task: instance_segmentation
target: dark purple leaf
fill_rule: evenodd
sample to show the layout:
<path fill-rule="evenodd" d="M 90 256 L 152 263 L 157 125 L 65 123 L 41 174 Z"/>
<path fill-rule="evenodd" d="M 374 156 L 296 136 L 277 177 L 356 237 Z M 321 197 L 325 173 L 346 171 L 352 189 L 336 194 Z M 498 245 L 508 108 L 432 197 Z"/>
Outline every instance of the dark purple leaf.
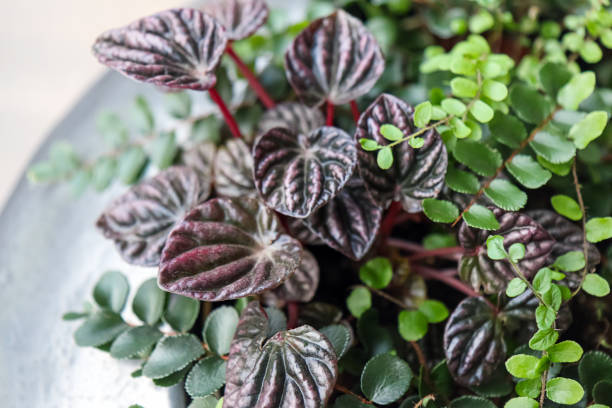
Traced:
<path fill-rule="evenodd" d="M 195 170 L 199 175 L 202 182 L 209 186 L 212 184 L 213 174 L 213 167 L 215 158 L 216 146 L 212 143 L 199 143 L 182 152 L 180 159 L 182 164 Z"/>
<path fill-rule="evenodd" d="M 274 305 L 279 308 L 284 306 L 285 302 L 309 302 L 313 297 L 318 287 L 319 279 L 319 267 L 317 262 L 313 255 L 304 249 L 302 260 L 298 269 L 279 286 L 273 290 L 262 293 L 264 303 Z"/>
<path fill-rule="evenodd" d="M 213 199 L 195 208 L 173 229 L 163 250 L 158 279 L 160 286 L 170 292 L 207 301 L 218 301 L 238 298 L 259 293 L 278 286 L 297 269 L 301 261 L 302 251 L 300 243 L 284 233 L 275 214 L 258 201 L 251 198 L 237 198 L 235 199 Z"/>
<path fill-rule="evenodd" d="M 295 329 L 276 333 L 270 339 L 266 339 L 269 323 L 265 312 L 257 302 L 251 302 L 242 313 L 231 348 L 226 373 L 226 385 L 224 397 L 224 407 L 323 407 L 333 389 L 337 374 L 337 358 L 331 344 L 325 336 L 309 326 L 302 326 Z"/>
<path fill-rule="evenodd" d="M 286 217 L 288 230 L 291 236 L 297 239 L 302 243 L 306 245 L 324 245 L 323 240 L 316 234 L 307 227 L 304 223 L 305 219 L 294 218 L 290 217 Z"/>
<path fill-rule="evenodd" d="M 286 73 L 289 81 L 300 97 L 310 104 L 320 104 L 326 100 L 337 105 L 347 103 L 367 93 L 374 85 L 384 70 L 384 60 L 380 48 L 372 34 L 364 26 L 362 22 L 339 9 L 329 16 L 315 20 L 294 39 L 285 56 Z"/>
<path fill-rule="evenodd" d="M 550 210 L 533 210 L 527 212 L 527 215 L 543 226 L 546 230 L 556 241 L 551 252 L 550 264 L 558 257 L 570 251 L 583 251 L 583 233 L 580 227 L 565 218 Z M 592 269 L 601 262 L 601 256 L 596 246 L 588 243 L 588 259 L 589 265 Z"/>
<path fill-rule="evenodd" d="M 531 278 L 541 268 L 549 264 L 549 256 L 555 243 L 554 238 L 538 223 L 526 215 L 516 212 L 506 212 L 495 207 L 493 211 L 500 225 L 500 229 L 493 231 L 487 231 L 470 227 L 464 221 L 459 230 L 458 235 L 459 242 L 468 252 L 462 256 L 459 265 L 459 276 L 476 290 L 482 287 L 485 293 L 495 293 L 505 290 L 506 284 L 516 276 L 509 262 L 505 260 L 492 260 L 487 256 L 486 245 L 487 238 L 492 235 L 501 235 L 504 239 L 504 245 L 507 250 L 513 243 L 523 243 L 526 249 L 525 256 L 517 265 L 527 278 Z"/>
<path fill-rule="evenodd" d="M 358 155 L 360 174 L 365 183 L 368 190 L 376 202 L 385 207 L 389 206 L 392 201 L 400 201 L 405 211 L 410 212 L 418 212 L 422 210 L 422 199 L 437 197 L 443 186 L 448 162 L 447 152 L 443 141 L 435 130 L 431 129 L 418 136 L 424 139 L 424 145 L 420 148 L 414 149 L 406 142 L 401 143 L 393 148 L 394 161 L 392 167 L 387 170 L 380 169 L 376 160 L 377 152 L 368 152 L 359 148 Z M 379 145 L 386 145 L 391 143 L 380 134 L 381 125 L 392 124 L 399 128 L 407 136 L 416 130 L 412 121 L 414 110 L 403 101 L 391 95 L 383 94 L 377 98 L 361 116 L 358 123 L 355 138 L 358 142 L 362 138 L 375 140 Z"/>
<path fill-rule="evenodd" d="M 322 127 L 306 135 L 292 133 L 289 129 L 275 128 L 260 136 L 256 141 L 253 149 L 255 186 L 268 206 L 283 214 L 298 218 L 305 218 L 332 199 L 350 178 L 356 165 L 357 149 L 351 137 L 340 129 L 332 127 Z"/>
<path fill-rule="evenodd" d="M 251 152 L 245 142 L 240 139 L 231 139 L 223 146 L 219 148 L 215 160 L 215 190 L 220 196 L 229 197 L 257 196 L 253 179 L 253 162 Z"/>
<path fill-rule="evenodd" d="M 504 342 L 501 324 L 500 320 L 496 319 L 495 312 L 483 298 L 470 297 L 463 300 L 455 309 L 449 318 L 444 331 L 444 347 L 448 368 L 455 381 L 464 386 L 476 386 L 486 382 L 506 356 L 506 347 Z"/>
<path fill-rule="evenodd" d="M 316 328 L 321 328 L 333 324 L 339 323 L 342 318 L 342 311 L 332 304 L 320 302 L 309 302 L 300 309 L 299 324 L 302 325 L 310 325 Z"/>
<path fill-rule="evenodd" d="M 341 252 L 348 257 L 357 260 L 365 256 L 375 239 L 382 219 L 383 210 L 375 203 L 366 189 L 363 182 L 358 176 L 354 175 L 345 186 L 331 201 L 304 220 L 305 224 L 314 232 L 329 246 Z"/>
<path fill-rule="evenodd" d="M 214 72 L 225 50 L 227 41 L 224 28 L 214 19 L 201 11 L 193 9 L 171 9 L 138 20 L 126 27 L 110 30 L 98 37 L 93 47 L 93 52 L 100 62 L 133 79 L 171 88 L 184 88 L 196 90 L 207 90 L 215 85 L 216 79 Z"/>
<path fill-rule="evenodd" d="M 295 329 L 278 333 L 268 340 L 264 346 L 262 352 L 245 381 L 240 393 L 238 406 L 258 408 L 268 407 L 299 408 L 317 408 L 324 407 L 333 390 L 337 375 L 337 358 L 332 345 L 324 335 L 309 326 L 301 326 Z"/>
<path fill-rule="evenodd" d="M 215 18 L 225 27 L 227 38 L 233 41 L 237 41 L 248 37 L 257 31 L 265 22 L 268 16 L 268 8 L 264 0 L 214 0 L 204 5 L 203 10 Z"/>
<path fill-rule="evenodd" d="M 279 127 L 289 129 L 292 133 L 301 134 L 307 134 L 325 125 L 325 120 L 319 109 L 309 107 L 299 103 L 289 102 L 278 105 L 267 111 L 262 117 L 258 125 L 258 130 L 260 134 L 265 133 L 274 128 Z"/>
<path fill-rule="evenodd" d="M 184 216 L 186 212 L 207 198 L 210 193 L 210 182 L 202 182 L 195 171 L 187 167 L 179 166 L 174 166 L 134 186 L 110 205 L 99 218 L 96 225 L 106 238 L 113 239 L 122 257 L 131 264 L 147 266 L 155 266 L 159 263 L 162 250 L 170 231 Z"/>

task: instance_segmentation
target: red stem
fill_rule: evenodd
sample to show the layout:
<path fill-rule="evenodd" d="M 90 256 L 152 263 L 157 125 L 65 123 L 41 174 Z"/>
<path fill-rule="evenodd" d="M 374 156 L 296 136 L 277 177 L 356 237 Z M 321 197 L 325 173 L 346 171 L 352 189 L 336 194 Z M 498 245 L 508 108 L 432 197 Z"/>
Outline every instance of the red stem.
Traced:
<path fill-rule="evenodd" d="M 230 44 L 227 44 L 226 52 L 235 63 L 242 74 L 247 80 L 254 91 L 257 95 L 260 100 L 267 109 L 275 108 L 275 103 L 266 91 L 250 68 L 249 68 L 235 52 Z"/>
<path fill-rule="evenodd" d="M 400 202 L 394 201 L 389 208 L 381 224 L 380 231 L 380 235 L 384 241 L 389 235 L 390 235 L 395 224 L 396 218 L 399 214 L 402 209 Z"/>
<path fill-rule="evenodd" d="M 356 101 L 354 100 L 353 100 L 350 103 L 351 110 L 355 123 L 359 122 L 360 114 Z"/>
<path fill-rule="evenodd" d="M 288 314 L 288 318 L 287 327 L 289 330 L 293 329 L 297 326 L 298 322 L 299 312 L 299 306 L 297 302 L 293 302 L 291 301 L 287 303 Z"/>
<path fill-rule="evenodd" d="M 210 88 L 209 93 L 212 99 L 218 106 L 230 130 L 234 137 L 238 138 L 242 138 L 242 136 L 238 124 L 229 110 L 223 100 L 218 93 L 215 88 Z"/>
<path fill-rule="evenodd" d="M 326 126 L 333 126 L 334 110 L 334 104 L 329 101 L 327 101 L 326 112 L 327 113 L 326 118 Z"/>
<path fill-rule="evenodd" d="M 392 237 L 389 237 L 386 242 L 388 245 L 405 251 L 422 253 L 420 252 L 428 252 L 424 247 L 416 243 Z M 455 261 L 458 259 L 453 255 L 443 254 L 439 254 L 438 257 Z"/>
<path fill-rule="evenodd" d="M 459 255 L 465 252 L 464 248 L 460 246 L 456 246 L 454 247 L 447 247 L 430 250 L 425 250 L 414 254 L 409 256 L 408 259 L 412 261 L 421 259 L 431 257 L 446 255 Z"/>

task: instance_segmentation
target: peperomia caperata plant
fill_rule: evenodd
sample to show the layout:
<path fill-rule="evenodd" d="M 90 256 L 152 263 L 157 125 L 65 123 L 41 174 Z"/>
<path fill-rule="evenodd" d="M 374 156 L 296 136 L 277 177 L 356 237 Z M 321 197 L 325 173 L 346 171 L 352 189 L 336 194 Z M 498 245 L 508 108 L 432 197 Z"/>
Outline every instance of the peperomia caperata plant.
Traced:
<path fill-rule="evenodd" d="M 137 290 L 131 306 L 138 323 L 122 316 L 129 290 L 125 276 L 115 271 L 105 273 L 92 291 L 95 304 L 64 318 L 85 320 L 75 333 L 76 344 L 104 349 L 116 358 L 142 361 L 133 377 L 145 376 L 161 387 L 183 383 L 193 408 L 204 407 L 496 407 L 612 406 L 612 357 L 609 244 L 612 233 L 612 132 L 607 120 L 612 110 L 612 57 L 603 50 L 612 47 L 612 12 L 607 0 L 527 3 L 491 0 L 441 2 L 401 0 L 310 2 L 303 20 L 294 22 L 280 10 L 269 10 L 263 0 L 217 0 L 202 7 L 166 10 L 101 35 L 92 49 L 100 62 L 132 79 L 159 86 L 164 112 L 137 95 L 129 125 L 119 113 L 103 112 L 96 125 L 110 149 L 94 159 L 83 159 L 66 143 L 53 146 L 48 160 L 33 166 L 29 178 L 42 182 L 69 181 L 76 193 L 90 185 L 104 191 L 116 178 L 131 186 L 100 215 L 96 226 L 129 264 L 157 268 L 157 277 L 145 281 Z"/>

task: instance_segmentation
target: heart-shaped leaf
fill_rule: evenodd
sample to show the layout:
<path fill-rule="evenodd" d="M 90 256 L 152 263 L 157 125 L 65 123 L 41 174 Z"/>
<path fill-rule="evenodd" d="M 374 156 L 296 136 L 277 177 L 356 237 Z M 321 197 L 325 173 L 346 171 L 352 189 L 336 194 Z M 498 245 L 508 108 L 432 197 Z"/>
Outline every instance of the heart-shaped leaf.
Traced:
<path fill-rule="evenodd" d="M 202 185 L 195 171 L 187 167 L 177 166 L 163 171 L 156 176 L 130 188 L 127 192 L 112 203 L 103 213 L 98 220 L 96 225 L 106 238 L 113 239 L 122 257 L 131 264 L 147 266 L 156 266 L 159 262 L 161 253 L 169 232 L 174 225 L 183 217 L 188 210 L 207 198 L 210 191 L 209 186 Z"/>
<path fill-rule="evenodd" d="M 448 368 L 455 381 L 465 386 L 476 386 L 481 384 L 489 378 L 498 366 L 505 359 L 506 349 L 500 322 L 496 320 L 494 311 L 483 298 L 470 297 L 463 300 L 455 309 L 449 318 L 444 333 L 444 347 Z"/>
<path fill-rule="evenodd" d="M 360 21 L 340 9 L 329 16 L 315 20 L 294 39 L 285 56 L 285 63 L 287 78 L 297 93 L 309 104 L 319 104 L 327 100 L 334 104 L 345 104 L 368 92 L 374 85 L 384 70 L 384 60 L 379 46 L 373 36 Z"/>
<path fill-rule="evenodd" d="M 422 199 L 437 197 L 443 186 L 448 162 L 446 149 L 442 140 L 436 131 L 432 129 L 420 135 L 424 141 L 424 145 L 417 149 L 412 148 L 407 142 L 401 143 L 393 148 L 393 166 L 387 170 L 380 169 L 377 163 L 377 152 L 370 152 L 360 149 L 358 152 L 359 170 L 361 177 L 364 181 L 368 190 L 376 202 L 385 207 L 389 206 L 392 201 L 400 201 L 405 211 L 412 212 L 418 212 L 422 210 Z M 378 145 L 387 145 L 391 143 L 381 134 L 381 127 L 386 124 L 391 124 L 400 129 L 405 136 L 410 135 L 416 129 L 413 123 L 414 110 L 403 101 L 391 95 L 383 94 L 376 99 L 360 117 L 355 135 L 355 140 L 366 139 L 374 140 Z"/>
<path fill-rule="evenodd" d="M 257 131 L 261 134 L 265 133 L 274 128 L 279 127 L 285 128 L 296 134 L 307 134 L 325 125 L 325 120 L 319 109 L 309 107 L 300 103 L 290 102 L 277 105 L 273 108 L 266 111 L 259 122 Z"/>
<path fill-rule="evenodd" d="M 203 142 L 204 143 L 199 143 L 182 152 L 180 159 L 182 164 L 195 170 L 200 176 L 201 182 L 204 187 L 210 188 L 212 182 L 213 168 L 215 157 L 216 147 L 213 143 Z"/>
<path fill-rule="evenodd" d="M 290 276 L 277 288 L 263 293 L 263 297 L 265 304 L 270 304 L 279 307 L 284 306 L 285 302 L 309 302 L 313 297 L 318 287 L 319 279 L 319 266 L 314 256 L 308 251 L 304 250 L 302 259 L 300 265 L 296 271 Z"/>
<path fill-rule="evenodd" d="M 285 128 L 275 128 L 260 136 L 255 143 L 253 150 L 255 186 L 268 206 L 283 214 L 298 218 L 304 218 L 331 200 L 345 185 L 353 173 L 357 160 L 357 149 L 351 137 L 340 129 L 332 127 L 322 127 L 306 135 L 296 134 Z"/>
<path fill-rule="evenodd" d="M 308 228 L 305 224 L 303 219 L 298 218 L 286 217 L 287 225 L 287 229 L 291 236 L 297 239 L 301 242 L 306 245 L 324 245 L 323 240 L 315 233 Z"/>
<path fill-rule="evenodd" d="M 541 268 L 548 264 L 550 254 L 555 243 L 554 239 L 542 226 L 526 215 L 515 212 L 507 212 L 494 207 L 493 212 L 500 226 L 497 230 L 491 231 L 482 230 L 470 227 L 464 222 L 460 228 L 458 234 L 459 243 L 468 251 L 462 257 L 459 264 L 459 276 L 477 290 L 482 287 L 485 293 L 494 293 L 505 290 L 506 284 L 516 276 L 509 262 L 504 259 L 500 260 L 493 260 L 488 257 L 487 252 L 483 247 L 488 237 L 494 235 L 501 235 L 504 239 L 504 246 L 507 251 L 512 244 L 519 243 L 525 245 L 525 256 L 517 264 L 527 278 L 531 278 Z"/>
<path fill-rule="evenodd" d="M 225 28 L 227 38 L 232 41 L 237 41 L 248 37 L 257 31 L 265 22 L 268 16 L 268 8 L 264 0 L 217 0 L 207 3 L 203 7 L 204 11 L 214 17 Z"/>
<path fill-rule="evenodd" d="M 329 246 L 339 251 L 350 258 L 358 260 L 365 256 L 375 239 L 382 219 L 383 209 L 374 202 L 358 175 L 354 175 L 345 186 L 331 201 L 304 220 L 305 224 Z"/>
<path fill-rule="evenodd" d="M 226 48 L 227 40 L 224 28 L 212 17 L 198 10 L 192 9 L 172 9 L 140 19 L 125 27 L 108 31 L 98 37 L 93 47 L 93 52 L 100 62 L 133 79 L 171 88 L 184 88 L 198 90 L 207 90 L 215 85 L 216 79 L 214 72 Z"/>
<path fill-rule="evenodd" d="M 219 148 L 215 160 L 215 190 L 220 196 L 229 197 L 233 197 L 256 196 L 256 192 L 253 177 L 253 162 L 251 152 L 246 143 L 240 139 L 231 139 L 223 146 Z"/>
<path fill-rule="evenodd" d="M 213 199 L 193 209 L 180 224 L 175 227 L 170 234 L 162 255 L 158 278 L 160 286 L 168 291 L 202 300 L 217 301 L 238 298 L 259 293 L 278 286 L 297 269 L 301 260 L 302 250 L 300 243 L 282 232 L 279 222 L 275 214 L 255 199 L 242 198 L 240 199 Z"/>
<path fill-rule="evenodd" d="M 245 380 L 238 399 L 238 406 L 255 408 L 272 407 L 317 408 L 325 406 L 327 400 L 333 391 L 337 375 L 337 358 L 332 345 L 325 336 L 310 326 L 305 325 L 288 331 L 278 332 L 267 341 Z"/>

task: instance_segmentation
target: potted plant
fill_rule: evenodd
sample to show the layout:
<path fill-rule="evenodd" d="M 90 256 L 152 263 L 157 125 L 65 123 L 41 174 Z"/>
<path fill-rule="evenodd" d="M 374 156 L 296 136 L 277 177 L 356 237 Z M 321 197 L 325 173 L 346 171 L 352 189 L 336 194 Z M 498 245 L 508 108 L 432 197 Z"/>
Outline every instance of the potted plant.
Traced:
<path fill-rule="evenodd" d="M 609 241 L 612 236 L 612 211 L 609 113 L 612 109 L 610 59 L 601 49 L 612 47 L 612 14 L 607 1 L 536 2 L 474 1 L 441 2 L 396 0 L 339 2 L 338 9 L 326 2 L 312 2 L 306 20 L 290 25 L 261 0 L 228 0 L 208 3 L 202 9 L 182 8 L 164 11 L 102 34 L 92 48 L 99 61 L 130 78 L 159 87 L 175 127 L 158 129 L 154 112 L 145 98 L 136 98 L 135 117 L 140 137 L 132 137 L 119 115 L 104 113 L 97 124 L 112 148 L 92 161 L 81 158 L 67 145 L 56 145 L 49 160 L 33 166 L 29 174 L 34 181 L 70 180 L 76 192 L 91 184 L 102 191 L 116 178 L 131 186 L 100 215 L 96 225 L 128 263 L 156 269 L 157 275 L 138 287 L 131 306 L 139 322 L 122 317 L 130 287 L 121 272 L 105 272 L 92 291 L 96 307 L 66 314 L 65 319 L 85 319 L 74 334 L 77 345 L 98 347 L 115 358 L 143 360 L 134 377 L 146 376 L 162 387 L 183 383 L 192 407 L 489 407 L 610 406 L 612 402 L 612 360 L 609 355 Z"/>

